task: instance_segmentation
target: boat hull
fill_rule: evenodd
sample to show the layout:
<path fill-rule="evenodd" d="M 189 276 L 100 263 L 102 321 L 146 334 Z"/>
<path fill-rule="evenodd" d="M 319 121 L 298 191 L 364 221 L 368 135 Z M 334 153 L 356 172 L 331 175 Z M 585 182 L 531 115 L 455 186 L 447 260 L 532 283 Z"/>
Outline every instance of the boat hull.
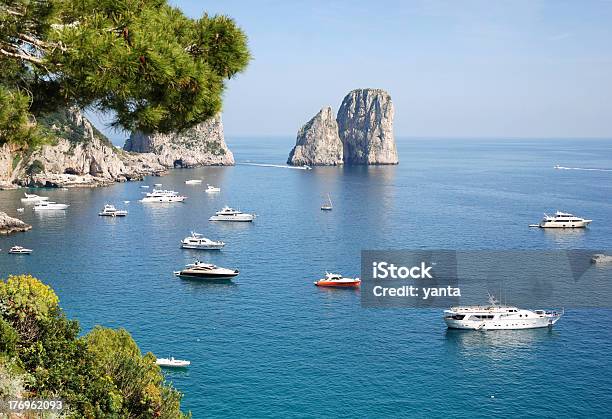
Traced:
<path fill-rule="evenodd" d="M 342 288 L 356 288 L 360 286 L 361 281 L 343 282 L 331 281 L 327 281 L 319 280 L 321 281 L 316 281 L 313 283 L 317 286 L 321 287 Z"/>
<path fill-rule="evenodd" d="M 184 202 L 185 198 L 186 197 L 176 197 L 172 198 L 164 197 L 160 197 L 158 198 L 143 198 L 140 202 L 147 203 L 167 203 Z"/>
<path fill-rule="evenodd" d="M 481 321 L 465 320 L 444 319 L 449 329 L 480 330 L 510 330 L 529 329 L 551 327 L 559 320 L 560 316 L 558 317 L 546 317 L 531 319 L 524 319 L 494 320 Z"/>
<path fill-rule="evenodd" d="M 583 220 L 585 221 L 567 222 L 541 222 L 539 225 L 540 228 L 562 228 L 560 229 L 569 228 L 586 228 L 592 222 L 589 220 Z"/>
<path fill-rule="evenodd" d="M 177 276 L 183 278 L 197 279 L 210 281 L 229 280 L 239 275 L 239 270 L 231 271 L 229 270 L 226 272 L 213 273 L 209 272 L 202 272 L 186 269 L 188 270 L 183 270 L 176 273 Z"/>
<path fill-rule="evenodd" d="M 209 221 L 214 221 L 235 222 L 253 222 L 254 218 L 253 216 L 238 217 L 236 216 L 220 216 L 214 215 L 216 216 L 210 216 Z"/>
<path fill-rule="evenodd" d="M 208 245 L 202 245 L 186 244 L 184 243 L 180 246 L 184 249 L 199 250 L 221 250 L 224 246 L 224 244 Z"/>

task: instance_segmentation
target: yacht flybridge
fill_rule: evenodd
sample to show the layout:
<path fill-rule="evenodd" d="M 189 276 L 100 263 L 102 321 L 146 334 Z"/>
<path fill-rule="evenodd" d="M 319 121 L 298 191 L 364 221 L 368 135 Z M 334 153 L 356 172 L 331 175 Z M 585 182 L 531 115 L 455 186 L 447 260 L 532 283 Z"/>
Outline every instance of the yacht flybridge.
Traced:
<path fill-rule="evenodd" d="M 346 278 L 339 274 L 337 274 L 326 272 L 325 277 L 314 282 L 315 285 L 323 287 L 359 287 L 361 282 L 360 278 Z"/>
<path fill-rule="evenodd" d="M 119 217 L 123 217 L 128 215 L 128 211 L 124 210 L 120 210 L 116 209 L 113 205 L 109 204 L 105 204 L 104 208 L 99 214 L 99 216 Z"/>
<path fill-rule="evenodd" d="M 191 232 L 191 236 L 187 237 L 181 241 L 181 247 L 185 249 L 210 250 L 219 250 L 224 247 L 225 243 L 221 241 L 214 241 L 204 237 L 203 235 L 195 232 Z"/>
<path fill-rule="evenodd" d="M 522 309 L 512 306 L 502 305 L 496 300 L 494 296 L 489 295 L 489 306 L 456 306 L 444 311 L 444 320 L 449 328 L 454 329 L 489 330 L 530 329 L 535 328 L 552 327 L 561 317 L 564 313 L 563 310 L 558 311 L 554 310 L 530 310 Z"/>
<path fill-rule="evenodd" d="M 183 270 L 174 272 L 175 275 L 184 278 L 190 278 L 208 280 L 230 280 L 239 274 L 239 270 L 235 269 L 231 269 L 215 266 L 217 265 L 196 261 L 195 263 L 187 265 Z"/>
<path fill-rule="evenodd" d="M 70 205 L 66 204 L 57 203 L 44 200 L 46 201 L 38 201 L 34 207 L 33 208 L 34 211 L 58 210 L 64 210 Z"/>
<path fill-rule="evenodd" d="M 178 202 L 183 202 L 187 197 L 178 194 L 178 192 L 170 190 L 163 190 L 155 189 L 151 192 L 146 194 L 146 195 L 142 200 L 142 202 L 167 203 Z"/>
<path fill-rule="evenodd" d="M 36 195 L 37 194 L 32 194 L 24 193 L 25 197 L 21 198 L 21 202 L 28 203 L 37 203 L 41 201 L 46 201 L 50 198 Z"/>
<path fill-rule="evenodd" d="M 579 217 L 572 214 L 558 211 L 553 215 L 544 214 L 544 217 L 538 225 L 532 225 L 542 228 L 585 228 L 593 221 Z"/>
<path fill-rule="evenodd" d="M 255 218 L 255 214 L 244 213 L 238 210 L 232 208 L 226 205 L 221 211 L 217 211 L 214 215 L 209 218 L 209 221 L 219 221 L 242 222 L 252 222 Z"/>

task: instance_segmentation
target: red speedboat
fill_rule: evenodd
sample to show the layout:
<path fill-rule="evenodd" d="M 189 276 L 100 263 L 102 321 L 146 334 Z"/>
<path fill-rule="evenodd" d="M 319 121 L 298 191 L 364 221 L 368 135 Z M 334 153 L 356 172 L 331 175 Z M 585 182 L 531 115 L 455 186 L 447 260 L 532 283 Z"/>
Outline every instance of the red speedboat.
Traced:
<path fill-rule="evenodd" d="M 359 287 L 361 282 L 360 278 L 346 278 L 341 275 L 326 272 L 325 278 L 319 280 L 314 282 L 315 285 L 323 287 Z"/>

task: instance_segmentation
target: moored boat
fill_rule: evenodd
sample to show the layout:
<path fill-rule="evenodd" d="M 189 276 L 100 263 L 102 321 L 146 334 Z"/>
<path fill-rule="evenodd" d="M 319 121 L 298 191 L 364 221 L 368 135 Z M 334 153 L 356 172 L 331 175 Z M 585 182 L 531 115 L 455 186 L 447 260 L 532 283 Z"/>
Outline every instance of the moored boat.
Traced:
<path fill-rule="evenodd" d="M 164 203 L 183 202 L 187 197 L 178 194 L 178 192 L 170 190 L 161 190 L 155 189 L 151 192 L 146 194 L 146 196 L 140 202 L 147 203 Z"/>
<path fill-rule="evenodd" d="M 69 206 L 68 204 L 64 204 L 48 201 L 39 201 L 33 208 L 34 211 L 58 210 L 65 210 Z"/>
<path fill-rule="evenodd" d="M 99 214 L 99 216 L 119 217 L 123 217 L 128 215 L 128 211 L 124 210 L 120 210 L 116 209 L 113 205 L 109 204 L 105 204 L 104 208 Z"/>
<path fill-rule="evenodd" d="M 207 193 L 216 193 L 221 192 L 221 188 L 220 187 L 216 187 L 212 185 L 207 185 L 207 189 L 204 191 Z"/>
<path fill-rule="evenodd" d="M 201 234 L 192 231 L 190 236 L 185 238 L 181 242 L 181 247 L 185 249 L 208 250 L 219 250 L 224 247 L 225 243 L 221 241 L 214 241 L 207 238 Z"/>
<path fill-rule="evenodd" d="M 326 272 L 325 277 L 314 282 L 315 285 L 322 287 L 359 287 L 361 283 L 360 278 L 349 278 L 341 276 L 343 275 Z"/>
<path fill-rule="evenodd" d="M 219 221 L 242 222 L 252 222 L 255 218 L 255 214 L 244 213 L 238 210 L 236 210 L 226 205 L 221 211 L 217 211 L 214 215 L 209 218 L 209 221 Z"/>
<path fill-rule="evenodd" d="M 31 249 L 25 248 L 21 246 L 14 246 L 10 248 L 8 253 L 13 254 L 30 254 L 34 251 Z"/>
<path fill-rule="evenodd" d="M 36 195 L 37 194 L 32 194 L 24 193 L 25 197 L 21 198 L 21 202 L 28 203 L 37 203 L 41 201 L 46 201 L 50 198 Z"/>
<path fill-rule="evenodd" d="M 194 185 L 201 184 L 202 182 L 202 180 L 200 179 L 190 179 L 185 181 L 185 184 L 190 185 Z"/>
<path fill-rule="evenodd" d="M 489 306 L 456 306 L 444 311 L 444 320 L 448 328 L 455 329 L 486 330 L 504 330 L 527 329 L 551 327 L 559 320 L 564 313 L 564 310 L 530 310 L 522 309 L 512 306 L 502 305 L 496 300 L 494 296 L 489 295 Z"/>
<path fill-rule="evenodd" d="M 592 263 L 599 264 L 612 264 L 612 255 L 598 254 L 596 254 L 592 256 L 591 261 Z"/>
<path fill-rule="evenodd" d="M 588 226 L 592 221 L 592 220 L 582 218 L 569 213 L 558 211 L 553 215 L 545 214 L 538 226 L 541 228 L 584 228 Z"/>
<path fill-rule="evenodd" d="M 176 368 L 184 368 L 189 366 L 190 365 L 190 361 L 186 360 L 175 359 L 174 357 L 169 357 L 171 358 L 157 358 L 156 360 L 156 364 L 161 367 Z"/>
<path fill-rule="evenodd" d="M 190 278 L 208 280 L 214 281 L 219 280 L 230 280 L 240 274 L 238 269 L 231 269 L 215 266 L 217 265 L 201 262 L 196 262 L 196 263 L 187 265 L 183 270 L 174 272 L 175 275 L 182 278 Z"/>

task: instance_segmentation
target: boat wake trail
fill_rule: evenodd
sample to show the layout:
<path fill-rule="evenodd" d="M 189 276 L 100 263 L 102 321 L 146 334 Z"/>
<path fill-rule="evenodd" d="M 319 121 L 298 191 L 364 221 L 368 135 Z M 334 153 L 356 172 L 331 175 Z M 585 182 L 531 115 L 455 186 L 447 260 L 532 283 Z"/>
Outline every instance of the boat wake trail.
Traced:
<path fill-rule="evenodd" d="M 264 167 L 270 167 L 281 168 L 299 170 L 310 170 L 313 169 L 309 166 L 300 166 L 278 165 L 274 164 L 254 163 L 244 162 L 240 162 L 236 164 L 243 165 L 255 166 Z"/>
<path fill-rule="evenodd" d="M 566 167 L 557 165 L 553 168 L 560 170 L 570 170 L 589 171 L 595 171 L 612 172 L 612 169 L 600 168 L 590 168 L 570 167 Z"/>

